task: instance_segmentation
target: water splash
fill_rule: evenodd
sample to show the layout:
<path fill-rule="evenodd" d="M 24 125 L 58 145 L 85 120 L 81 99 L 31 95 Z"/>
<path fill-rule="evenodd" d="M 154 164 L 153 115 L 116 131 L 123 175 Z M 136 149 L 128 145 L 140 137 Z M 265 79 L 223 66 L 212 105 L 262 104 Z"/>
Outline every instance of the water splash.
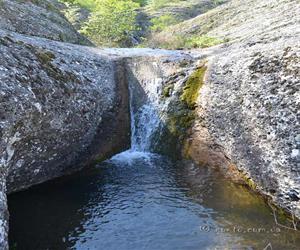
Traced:
<path fill-rule="evenodd" d="M 148 152 L 136 151 L 132 149 L 125 151 L 118 154 L 112 157 L 110 160 L 113 163 L 121 166 L 125 164 L 131 165 L 138 162 L 142 162 L 147 165 L 152 166 L 152 162 L 154 158 L 160 157 L 156 154 L 155 154 Z"/>

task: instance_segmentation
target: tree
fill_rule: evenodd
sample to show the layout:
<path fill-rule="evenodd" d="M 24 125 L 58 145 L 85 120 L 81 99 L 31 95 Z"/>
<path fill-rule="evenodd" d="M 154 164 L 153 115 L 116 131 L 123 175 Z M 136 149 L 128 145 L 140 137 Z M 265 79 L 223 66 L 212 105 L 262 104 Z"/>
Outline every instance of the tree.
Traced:
<path fill-rule="evenodd" d="M 90 39 L 98 45 L 112 46 L 114 45 L 121 46 L 126 44 L 132 35 L 137 29 L 136 22 L 136 10 L 139 6 L 139 4 L 131 0 L 98 0 L 96 3 L 96 8 L 92 11 L 91 15 L 88 20 L 82 28 L 81 32 L 88 36 Z"/>

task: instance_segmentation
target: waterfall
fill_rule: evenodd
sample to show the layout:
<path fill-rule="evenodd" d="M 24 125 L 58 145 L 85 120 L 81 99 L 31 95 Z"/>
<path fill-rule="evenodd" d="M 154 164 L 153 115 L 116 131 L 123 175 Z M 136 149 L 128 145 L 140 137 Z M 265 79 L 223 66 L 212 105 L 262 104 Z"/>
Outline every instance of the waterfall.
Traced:
<path fill-rule="evenodd" d="M 151 104 L 147 103 L 140 107 L 138 111 L 134 113 L 135 112 L 131 112 L 131 128 L 132 132 L 131 137 L 131 149 L 135 151 L 141 151 L 145 152 L 147 151 L 151 151 L 151 147 L 154 133 L 159 126 L 160 122 L 159 123 L 159 118 L 157 112 L 153 106 Z"/>
<path fill-rule="evenodd" d="M 131 126 L 131 147 L 130 149 L 112 157 L 111 160 L 116 164 L 122 164 L 126 163 L 130 165 L 134 164 L 136 161 L 141 160 L 148 164 L 150 167 L 152 164 L 152 159 L 156 157 L 155 154 L 151 154 L 153 136 L 159 127 L 160 121 L 157 111 L 153 105 L 149 101 L 141 106 L 135 111 L 133 91 L 130 90 L 130 104 Z"/>
<path fill-rule="evenodd" d="M 159 128 L 161 124 L 159 114 L 159 85 L 161 84 L 160 80 L 154 79 L 152 83 L 147 85 L 148 88 L 145 88 L 144 91 L 146 91 L 146 97 L 142 104 L 136 104 L 135 99 L 137 98 L 141 98 L 135 88 L 134 83 L 129 83 L 130 101 L 131 128 L 131 151 L 146 152 L 151 152 L 154 138 L 153 137 L 155 133 Z"/>
<path fill-rule="evenodd" d="M 146 162 L 151 165 L 151 159 L 156 156 L 150 152 L 153 152 L 154 136 L 159 129 L 161 124 L 159 113 L 159 100 L 161 81 L 163 80 L 155 78 L 149 85 L 149 83 L 141 87 L 141 82 L 129 81 L 130 114 L 131 120 L 131 148 L 128 150 L 112 157 L 112 159 L 115 163 L 119 162 L 123 164 L 125 162 L 129 164 L 133 162 L 138 159 L 142 159 Z"/>

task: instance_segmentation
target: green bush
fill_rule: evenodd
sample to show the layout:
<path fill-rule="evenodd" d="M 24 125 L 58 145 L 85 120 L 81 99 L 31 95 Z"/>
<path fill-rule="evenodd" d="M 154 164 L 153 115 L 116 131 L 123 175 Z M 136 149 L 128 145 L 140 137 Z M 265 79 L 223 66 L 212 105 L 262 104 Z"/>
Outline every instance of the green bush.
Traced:
<path fill-rule="evenodd" d="M 168 49 L 182 49 L 201 48 L 205 48 L 217 45 L 223 43 L 229 42 L 229 39 L 225 38 L 226 39 L 221 39 L 204 35 L 200 36 L 193 36 L 185 35 L 187 36 L 173 34 L 169 37 L 164 35 L 160 35 L 163 33 L 158 33 L 157 35 L 146 41 L 140 46 L 143 47 L 154 47 Z"/>
<path fill-rule="evenodd" d="M 80 7 L 88 9 L 92 11 L 92 10 L 96 8 L 97 4 L 97 0 L 60 0 L 63 2 L 72 4 L 80 6 Z"/>
<path fill-rule="evenodd" d="M 158 9 L 164 7 L 170 3 L 179 2 L 182 0 L 149 0 L 148 2 L 149 6 L 153 9 Z"/>
<path fill-rule="evenodd" d="M 183 47 L 192 48 L 204 48 L 209 47 L 223 43 L 223 40 L 213 37 L 211 37 L 204 35 L 202 36 L 193 36 L 189 38 L 187 38 L 185 42 L 185 46 Z"/>
<path fill-rule="evenodd" d="M 63 9 L 63 13 L 68 20 L 72 25 L 75 25 L 79 17 L 79 13 L 80 9 L 77 5 L 73 5 L 73 4 L 66 3 L 67 8 L 64 11 Z"/>
<path fill-rule="evenodd" d="M 162 31 L 169 26 L 174 24 L 178 23 L 178 18 L 177 20 L 174 16 L 167 14 L 166 14 L 159 17 L 152 18 L 151 21 L 152 25 L 151 25 L 150 29 L 155 32 L 160 32 Z"/>
<path fill-rule="evenodd" d="M 139 6 L 143 6 L 147 5 L 148 1 L 149 0 L 134 0 L 134 2 L 135 2 L 139 4 L 141 5 Z"/>
<path fill-rule="evenodd" d="M 92 12 L 90 17 L 81 30 L 82 33 L 89 37 L 92 41 L 98 45 L 120 46 L 124 46 L 128 41 L 132 35 L 137 29 L 136 22 L 136 10 L 139 6 L 139 4 L 130 0 L 98 0 L 96 6 Z"/>

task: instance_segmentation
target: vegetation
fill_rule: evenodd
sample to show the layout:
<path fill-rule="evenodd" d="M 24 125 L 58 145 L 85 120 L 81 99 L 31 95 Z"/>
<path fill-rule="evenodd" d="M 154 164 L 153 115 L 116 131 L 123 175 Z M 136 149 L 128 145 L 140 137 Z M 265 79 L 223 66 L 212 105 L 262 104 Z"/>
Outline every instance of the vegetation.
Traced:
<path fill-rule="evenodd" d="M 59 0 L 64 3 L 65 3 L 67 7 L 64 13 L 67 18 L 81 33 L 85 35 L 95 44 L 101 46 L 119 47 L 120 46 L 129 46 L 128 40 L 129 41 L 134 32 L 138 30 L 136 23 L 136 16 L 137 14 L 136 9 L 142 5 L 146 4 L 146 0 Z M 80 9 L 85 9 L 89 11 L 89 16 L 80 20 Z"/>
<path fill-rule="evenodd" d="M 159 33 L 158 36 L 155 36 L 155 39 L 151 39 L 147 41 L 142 44 L 142 47 L 157 47 L 167 49 L 179 49 L 186 48 L 184 49 L 201 48 L 205 48 L 217 45 L 223 43 L 230 41 L 227 39 L 219 39 L 217 38 L 204 35 L 205 36 L 190 36 L 187 34 L 185 38 L 183 35 L 173 35 L 171 40 L 169 37 L 162 36 L 161 37 Z"/>
<path fill-rule="evenodd" d="M 95 10 L 99 4 L 103 4 L 103 1 L 99 0 L 59 0 L 62 2 L 69 4 L 77 5 L 83 8 L 88 9 L 91 11 Z M 148 0 L 133 0 L 133 2 L 135 2 L 141 5 L 141 6 L 146 5 L 147 1 Z M 124 1 L 122 0 L 121 0 L 119 1 Z"/>
<path fill-rule="evenodd" d="M 85 8 L 91 10 L 91 11 L 95 9 L 97 5 L 97 0 L 61 0 L 62 2 L 71 4 L 81 6 L 79 7 Z"/>
<path fill-rule="evenodd" d="M 71 5 L 67 4 L 67 7 L 69 7 L 65 10 L 63 12 L 66 17 L 71 24 L 75 26 L 77 21 L 79 18 L 80 7 L 76 5 Z"/>
<path fill-rule="evenodd" d="M 217 45 L 224 42 L 223 40 L 215 38 L 216 37 L 212 37 L 204 35 L 202 36 L 194 36 L 190 37 L 185 40 L 185 46 L 183 47 L 192 48 L 203 48 L 210 47 L 216 45 Z"/>
<path fill-rule="evenodd" d="M 195 109 L 196 103 L 198 96 L 199 91 L 202 86 L 204 82 L 204 76 L 206 71 L 206 67 L 204 66 L 196 70 L 189 78 L 184 88 L 184 90 L 180 98 L 182 102 L 184 102 L 187 106 L 188 108 L 192 110 Z"/>
<path fill-rule="evenodd" d="M 196 103 L 199 93 L 200 88 L 204 85 L 204 76 L 207 68 L 205 64 L 207 62 L 202 61 L 198 68 L 192 73 L 188 79 L 182 92 L 174 93 L 174 81 L 167 83 L 162 92 L 162 98 L 169 98 L 175 94 L 177 97 L 170 100 L 172 104 L 167 112 L 166 110 L 167 117 L 164 124 L 165 124 L 164 128 L 160 131 L 159 138 L 155 147 L 158 152 L 168 155 L 175 158 L 181 154 L 182 146 L 187 136 L 187 132 L 192 125 L 195 119 L 196 113 L 195 106 L 196 108 Z M 168 147 L 164 146 L 168 144 Z"/>
<path fill-rule="evenodd" d="M 136 22 L 136 10 L 139 6 L 139 4 L 130 0 L 98 0 L 96 6 L 93 10 L 88 20 L 82 28 L 81 32 L 91 39 L 95 43 L 98 45 L 121 46 L 126 46 L 126 44 L 132 35 L 137 29 Z"/>
<path fill-rule="evenodd" d="M 158 9 L 164 7 L 170 3 L 174 3 L 182 1 L 180 0 L 149 0 L 148 2 L 149 6 L 153 9 Z"/>
<path fill-rule="evenodd" d="M 168 32 L 168 28 L 180 22 L 181 18 L 167 11 L 160 14 L 157 10 L 165 7 L 186 5 L 186 1 L 180 0 L 60 0 L 68 6 L 64 13 L 67 18 L 81 33 L 85 35 L 95 44 L 99 46 L 120 47 L 128 47 L 132 46 L 133 37 L 140 37 L 139 33 L 140 27 L 140 21 L 137 21 L 138 8 L 141 6 L 147 6 L 146 10 L 151 10 L 150 12 L 156 13 L 150 20 L 149 32 L 147 36 L 139 39 L 144 42 L 138 47 L 157 47 L 169 49 L 188 48 L 204 48 L 216 45 L 226 41 L 205 35 L 179 35 L 173 34 L 171 38 L 165 35 L 159 35 L 164 32 Z M 224 0 L 216 0 L 212 1 L 216 6 Z M 82 8 L 88 10 L 88 14 L 81 12 Z M 146 34 L 143 30 L 142 36 Z"/>
<path fill-rule="evenodd" d="M 150 19 L 152 24 L 150 29 L 154 32 L 160 32 L 167 28 L 169 26 L 178 23 L 178 19 L 176 19 L 173 15 L 167 14 L 164 15 Z"/>

